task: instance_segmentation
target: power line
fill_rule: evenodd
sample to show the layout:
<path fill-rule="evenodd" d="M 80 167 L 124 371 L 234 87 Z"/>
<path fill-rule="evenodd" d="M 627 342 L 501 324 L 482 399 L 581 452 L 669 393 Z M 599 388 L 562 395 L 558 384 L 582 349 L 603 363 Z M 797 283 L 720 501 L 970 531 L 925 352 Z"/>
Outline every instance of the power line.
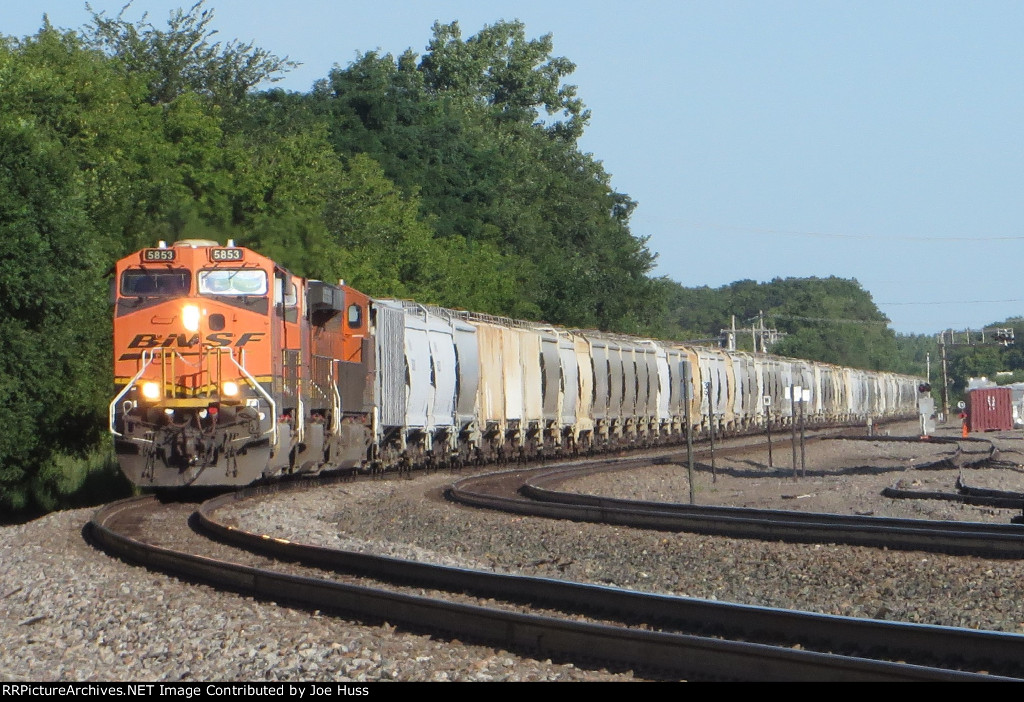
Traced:
<path fill-rule="evenodd" d="M 934 236 L 852 234 L 814 231 L 806 231 L 710 224 L 704 224 L 674 220 L 667 218 L 656 218 L 674 221 L 680 225 L 694 229 L 708 229 L 752 234 L 790 236 L 796 236 L 814 238 L 884 241 L 894 241 L 944 243 L 1014 241 L 1024 241 L 1024 235 L 992 236 L 962 236 L 942 237 Z"/>
<path fill-rule="evenodd" d="M 1008 299 L 1006 300 L 963 300 L 945 301 L 939 302 L 935 301 L 921 302 L 877 302 L 876 305 L 944 305 L 967 304 L 990 304 L 1013 303 L 1020 303 L 1024 301 L 1020 299 Z"/>
<path fill-rule="evenodd" d="M 774 234 L 788 236 L 800 236 L 816 238 L 863 240 L 884 241 L 895 241 L 941 243 L 948 242 L 954 243 L 965 242 L 1010 241 L 1024 241 L 1024 236 L 966 236 L 944 237 L 900 235 L 843 234 L 839 233 L 790 231 L 782 230 L 760 230 L 753 229 L 749 231 L 767 234 Z"/>
<path fill-rule="evenodd" d="M 869 325 L 878 325 L 887 326 L 891 323 L 890 320 L 879 321 L 833 318 L 821 318 L 779 314 L 768 312 L 764 316 L 778 319 L 782 319 L 811 322 L 828 323 L 839 323 Z"/>

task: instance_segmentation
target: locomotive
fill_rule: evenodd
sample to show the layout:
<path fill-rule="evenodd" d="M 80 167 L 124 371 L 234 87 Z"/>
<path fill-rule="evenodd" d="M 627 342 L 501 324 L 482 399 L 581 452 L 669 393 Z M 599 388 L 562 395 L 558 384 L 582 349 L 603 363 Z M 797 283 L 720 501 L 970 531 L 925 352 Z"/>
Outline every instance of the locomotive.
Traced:
<path fill-rule="evenodd" d="M 112 283 L 115 393 L 109 407 L 109 424 L 122 471 L 140 487 L 239 486 L 287 474 L 335 470 L 372 471 L 514 460 L 675 442 L 685 437 L 687 421 L 697 433 L 741 433 L 793 422 L 800 402 L 808 424 L 846 423 L 914 416 L 919 379 L 890 373 L 855 370 L 821 363 L 553 326 L 395 300 L 371 298 L 340 281 L 337 285 L 295 276 L 269 258 L 231 241 L 184 240 L 141 250 L 118 261 Z"/>

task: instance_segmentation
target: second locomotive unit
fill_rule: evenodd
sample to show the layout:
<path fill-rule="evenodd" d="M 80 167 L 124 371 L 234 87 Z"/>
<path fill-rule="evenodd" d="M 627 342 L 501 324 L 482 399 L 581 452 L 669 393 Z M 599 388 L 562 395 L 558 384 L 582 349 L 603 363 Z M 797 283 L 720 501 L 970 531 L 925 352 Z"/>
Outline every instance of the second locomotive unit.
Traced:
<path fill-rule="evenodd" d="M 117 262 L 114 295 L 114 368 L 116 391 L 108 416 L 120 465 L 133 484 L 146 487 L 241 485 L 287 473 L 343 469 L 371 470 L 503 460 L 677 441 L 685 434 L 685 396 L 690 398 L 689 416 L 696 431 L 741 432 L 791 419 L 794 407 L 788 391 L 793 385 L 811 389 L 805 420 L 812 424 L 914 416 L 918 379 L 889 373 L 854 370 L 815 362 L 684 345 L 592 331 L 580 331 L 393 300 L 374 300 L 349 286 L 299 278 L 251 249 L 204 240 L 186 240 L 137 252 Z M 692 370 L 684 393 L 683 364 Z"/>

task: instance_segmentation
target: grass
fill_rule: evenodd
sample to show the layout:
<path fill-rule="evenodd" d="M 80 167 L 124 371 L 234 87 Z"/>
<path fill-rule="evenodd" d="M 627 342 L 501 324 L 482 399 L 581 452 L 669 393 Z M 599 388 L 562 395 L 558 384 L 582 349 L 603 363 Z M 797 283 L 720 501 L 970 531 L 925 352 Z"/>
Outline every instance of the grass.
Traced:
<path fill-rule="evenodd" d="M 16 491 L 3 496 L 3 502 L 17 507 L 9 511 L 0 512 L 0 523 L 7 524 L 22 523 L 54 511 L 94 506 L 132 495 L 133 488 L 120 471 L 112 447 L 103 444 L 80 456 L 56 452 L 40 465 L 34 476 L 26 483 L 17 487 Z"/>

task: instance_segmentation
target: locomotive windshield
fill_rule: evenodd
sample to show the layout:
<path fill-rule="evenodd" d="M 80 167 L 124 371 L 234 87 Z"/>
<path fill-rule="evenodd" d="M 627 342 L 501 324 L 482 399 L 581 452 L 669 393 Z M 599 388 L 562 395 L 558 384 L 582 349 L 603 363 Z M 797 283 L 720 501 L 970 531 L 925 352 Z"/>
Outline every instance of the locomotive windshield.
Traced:
<path fill-rule="evenodd" d="M 267 274 L 261 269 L 221 269 L 199 271 L 199 293 L 211 295 L 250 296 L 262 296 L 267 294 L 268 290 Z"/>
<path fill-rule="evenodd" d="M 122 296 L 175 296 L 188 294 L 190 289 L 191 275 L 190 271 L 186 269 L 158 270 L 132 269 L 124 271 L 121 277 L 120 288 Z"/>

